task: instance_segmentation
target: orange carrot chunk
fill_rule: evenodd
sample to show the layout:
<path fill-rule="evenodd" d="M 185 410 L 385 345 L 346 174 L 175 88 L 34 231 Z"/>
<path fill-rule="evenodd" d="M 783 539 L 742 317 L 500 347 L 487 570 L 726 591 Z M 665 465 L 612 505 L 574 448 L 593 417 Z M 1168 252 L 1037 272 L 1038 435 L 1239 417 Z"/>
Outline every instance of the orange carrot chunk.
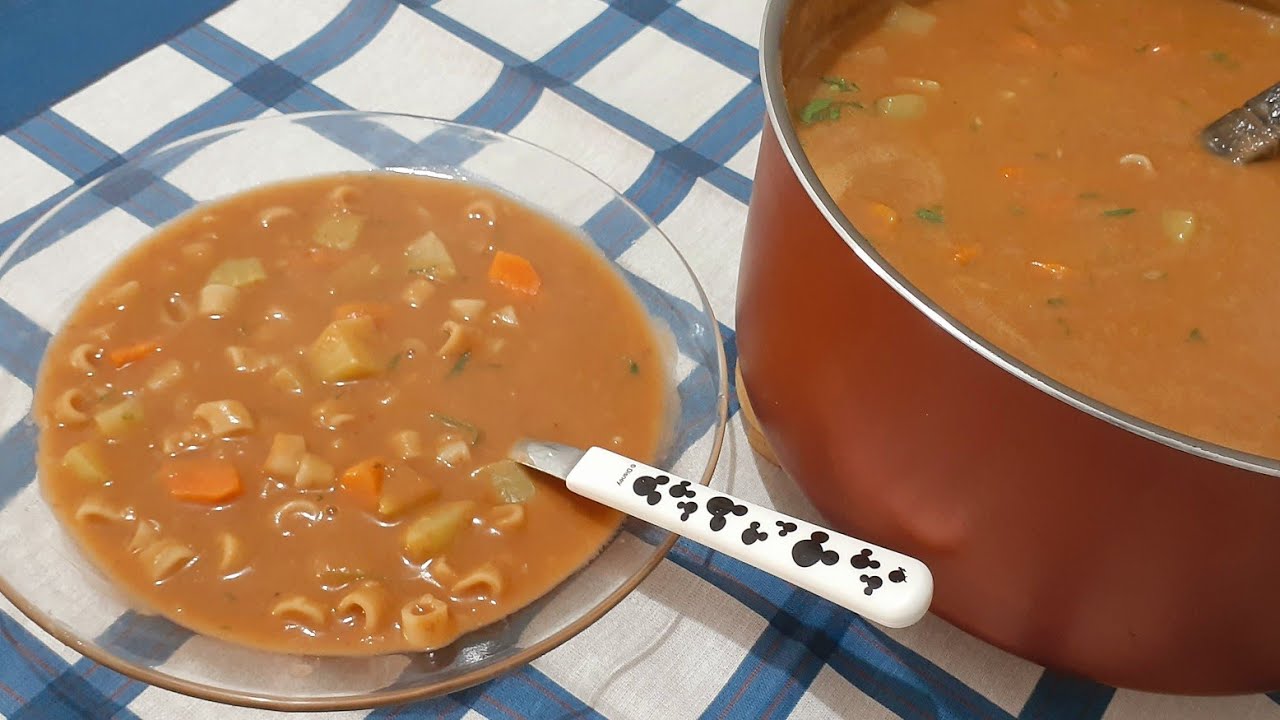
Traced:
<path fill-rule="evenodd" d="M 159 349 L 158 343 L 151 341 L 145 341 L 133 345 L 115 349 L 108 352 L 108 358 L 112 365 L 118 369 L 137 361 L 141 360 Z"/>
<path fill-rule="evenodd" d="M 387 303 L 365 302 L 340 304 L 335 310 L 333 320 L 353 319 L 364 317 L 369 317 L 379 324 L 390 314 L 391 308 Z"/>
<path fill-rule="evenodd" d="M 221 460 L 199 459 L 182 459 L 168 461 L 162 465 L 159 474 L 162 482 L 167 488 L 172 496 L 180 500 L 213 505 L 233 499 L 242 493 L 242 484 L 238 472 L 230 462 Z"/>
<path fill-rule="evenodd" d="M 341 477 L 341 484 L 343 488 L 352 494 L 363 507 L 371 510 L 377 508 L 382 489 L 385 472 L 385 463 L 379 458 L 370 458 L 351 466 L 344 471 Z"/>
<path fill-rule="evenodd" d="M 509 289 L 535 296 L 540 290 L 541 282 L 539 275 L 528 260 L 518 255 L 503 251 L 497 251 L 494 257 L 488 272 L 488 277 L 491 282 L 501 285 Z"/>

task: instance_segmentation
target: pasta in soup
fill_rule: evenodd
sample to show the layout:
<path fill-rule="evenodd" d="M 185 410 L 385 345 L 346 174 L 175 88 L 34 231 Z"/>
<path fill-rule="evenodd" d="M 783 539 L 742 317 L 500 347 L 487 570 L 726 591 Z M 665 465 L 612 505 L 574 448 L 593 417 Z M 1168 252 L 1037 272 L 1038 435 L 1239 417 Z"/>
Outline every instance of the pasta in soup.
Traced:
<path fill-rule="evenodd" d="M 199 632 L 271 650 L 312 654 L 362 654 L 439 648 L 532 602 L 589 560 L 618 528 L 619 515 L 533 476 L 504 458 L 513 441 L 525 436 L 609 447 L 638 458 L 654 458 L 664 427 L 667 368 L 642 306 L 612 269 L 569 230 L 508 198 L 468 184 L 385 173 L 361 173 L 265 187 L 199 208 L 165 227 L 129 254 L 90 291 L 49 346 L 36 394 L 41 487 L 59 518 L 97 565 L 147 607 Z"/>
<path fill-rule="evenodd" d="M 1163 427 L 1245 451 L 1280 459 L 1280 386 L 1273 370 L 1280 348 L 1280 328 L 1271 317 L 1275 269 L 1280 263 L 1276 208 L 1280 202 L 1280 161 L 1234 166 L 1201 148 L 1199 133 L 1204 126 L 1280 79 L 1280 18 L 1221 0 L 935 0 L 928 2 L 852 2 L 829 36 L 786 70 L 788 99 L 806 155 L 839 208 L 892 266 L 961 323 L 1026 363 L 1076 390 Z"/>

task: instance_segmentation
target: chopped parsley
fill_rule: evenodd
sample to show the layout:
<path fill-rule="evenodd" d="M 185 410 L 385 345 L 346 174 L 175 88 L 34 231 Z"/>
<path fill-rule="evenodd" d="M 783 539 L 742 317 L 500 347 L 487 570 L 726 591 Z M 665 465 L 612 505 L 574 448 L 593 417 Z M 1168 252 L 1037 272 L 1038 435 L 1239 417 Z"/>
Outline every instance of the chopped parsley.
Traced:
<path fill-rule="evenodd" d="M 459 374 L 466 368 L 471 358 L 471 351 L 466 351 L 461 354 L 451 369 L 449 374 L 450 376 Z"/>
<path fill-rule="evenodd" d="M 1106 210 L 1101 213 L 1105 217 L 1117 218 L 1129 216 L 1137 212 L 1136 208 L 1115 208 Z"/>
<path fill-rule="evenodd" d="M 922 221 L 932 224 L 943 224 L 945 221 L 944 211 L 941 205 L 933 205 L 933 206 L 916 209 L 915 216 Z"/>
<path fill-rule="evenodd" d="M 833 89 L 842 92 L 856 92 L 860 89 L 855 83 L 851 83 L 842 77 L 822 77 L 822 82 Z"/>
<path fill-rule="evenodd" d="M 804 124 L 812 124 L 816 122 L 834 121 L 840 118 L 842 108 L 847 107 L 860 110 L 864 108 L 863 104 L 852 101 L 838 101 L 828 98 L 819 98 L 810 102 L 801 110 L 800 119 Z"/>
<path fill-rule="evenodd" d="M 1238 67 L 1238 64 L 1230 54 L 1225 51 L 1219 50 L 1209 52 L 1208 56 L 1212 61 L 1227 68 L 1232 69 Z"/>
<path fill-rule="evenodd" d="M 1052 307 L 1060 307 L 1065 306 L 1067 302 L 1064 297 L 1051 297 L 1047 299 L 1047 304 Z"/>
<path fill-rule="evenodd" d="M 1199 327 L 1191 329 L 1187 337 L 1188 342 L 1201 343 L 1205 342 L 1205 338 Z"/>
<path fill-rule="evenodd" d="M 633 375 L 638 375 L 640 372 L 640 368 L 637 362 L 633 359 L 628 359 L 628 365 L 629 373 Z"/>
<path fill-rule="evenodd" d="M 1079 199 L 1084 200 L 1090 200 L 1097 199 L 1101 198 L 1101 194 L 1097 192 L 1091 191 L 1087 191 L 1085 192 L 1081 192 L 1078 196 Z"/>

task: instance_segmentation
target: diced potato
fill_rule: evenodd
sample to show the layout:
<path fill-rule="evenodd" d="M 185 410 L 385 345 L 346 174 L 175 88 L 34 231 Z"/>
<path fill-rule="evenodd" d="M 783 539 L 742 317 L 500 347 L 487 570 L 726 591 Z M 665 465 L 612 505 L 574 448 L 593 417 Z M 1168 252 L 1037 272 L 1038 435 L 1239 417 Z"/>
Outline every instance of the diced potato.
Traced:
<path fill-rule="evenodd" d="M 897 78 L 897 82 L 907 88 L 922 92 L 936 93 L 941 91 L 941 84 L 936 81 L 928 79 L 911 77 L 904 77 L 902 78 Z"/>
<path fill-rule="evenodd" d="M 927 100 L 922 96 L 914 93 L 881 97 L 876 102 L 877 112 L 886 117 L 896 119 L 913 119 L 924 115 L 927 108 Z"/>
<path fill-rule="evenodd" d="M 361 568 L 349 565 L 339 564 L 327 561 L 316 562 L 316 578 L 320 581 L 322 589 L 329 590 L 341 589 L 365 578 L 366 574 Z"/>
<path fill-rule="evenodd" d="M 513 461 L 505 459 L 481 467 L 472 473 L 472 477 L 488 483 L 503 503 L 525 503 L 535 495 L 536 488 L 531 477 L 521 466 Z"/>
<path fill-rule="evenodd" d="M 286 366 L 280 368 L 270 379 L 270 383 L 275 387 L 285 392 L 293 394 L 301 394 L 303 390 L 302 380 L 293 368 Z"/>
<path fill-rule="evenodd" d="M 318 489 L 332 487 L 335 476 L 335 471 L 332 465 L 315 455 L 308 453 L 300 461 L 294 481 L 295 487 L 306 489 Z"/>
<path fill-rule="evenodd" d="M 94 420 L 101 433 L 109 437 L 117 437 L 142 423 L 144 418 L 141 404 L 135 397 L 131 397 L 94 415 Z"/>
<path fill-rule="evenodd" d="M 519 325 L 518 317 L 513 306 L 507 305 L 495 312 L 494 317 L 495 322 L 514 327 Z"/>
<path fill-rule="evenodd" d="M 297 474 L 301 463 L 307 453 L 305 439 L 300 435 L 276 433 L 266 459 L 263 468 L 269 475 L 286 478 L 292 478 Z"/>
<path fill-rule="evenodd" d="M 325 247 L 344 250 L 354 247 L 358 240 L 365 220 L 363 216 L 347 212 L 339 212 L 323 219 L 316 228 L 313 237 L 315 244 Z"/>
<path fill-rule="evenodd" d="M 935 16 L 925 11 L 903 2 L 897 2 L 882 23 L 885 28 L 917 35 L 924 35 L 930 32 L 937 20 Z"/>
<path fill-rule="evenodd" d="M 401 295 L 401 297 L 410 307 L 417 308 L 425 304 L 435 292 L 435 286 L 428 280 L 422 277 L 418 277 L 408 283 Z"/>
<path fill-rule="evenodd" d="M 455 299 L 450 301 L 450 311 L 452 316 L 457 320 L 468 321 L 477 317 L 483 312 L 486 305 L 486 301 L 482 299 L 468 299 Z"/>
<path fill-rule="evenodd" d="M 448 548 L 457 534 L 472 517 L 475 507 L 475 502 L 462 500 L 437 504 L 415 520 L 406 529 L 403 539 L 403 545 L 406 555 L 412 562 L 422 563 Z"/>
<path fill-rule="evenodd" d="M 343 290 L 353 290 L 369 286 L 380 278 L 383 273 L 383 268 L 372 255 L 362 254 L 345 263 L 334 270 L 330 278 L 331 283 L 336 287 Z"/>
<path fill-rule="evenodd" d="M 1162 226 L 1166 237 L 1175 242 L 1184 243 L 1190 240 L 1196 233 L 1199 225 L 1197 216 L 1193 212 L 1177 210 L 1169 210 L 1162 213 Z"/>
<path fill-rule="evenodd" d="M 70 448 L 64 455 L 61 465 L 81 480 L 87 483 L 106 485 L 110 480 L 106 470 L 106 465 L 97 446 L 88 440 Z"/>
<path fill-rule="evenodd" d="M 416 458 L 421 456 L 423 452 L 421 437 L 417 431 L 411 430 L 402 430 L 392 435 L 390 440 L 392 447 L 398 457 L 406 460 Z"/>
<path fill-rule="evenodd" d="M 435 484 L 412 469 L 400 464 L 389 464 L 384 476 L 381 494 L 378 501 L 378 514 L 385 519 L 394 518 L 435 499 L 440 491 Z"/>
<path fill-rule="evenodd" d="M 456 266 L 454 262 L 440 238 L 432 231 L 416 239 L 405 250 L 409 271 L 423 274 L 432 279 L 447 280 L 454 278 L 457 274 Z"/>
<path fill-rule="evenodd" d="M 151 390 L 159 392 L 171 386 L 184 376 L 184 367 L 178 359 L 171 359 L 158 366 L 146 381 L 146 387 Z"/>
<path fill-rule="evenodd" d="M 233 369 L 239 372 L 249 373 L 264 370 L 272 364 L 272 359 L 251 348 L 242 346 L 228 346 L 224 351 Z"/>
<path fill-rule="evenodd" d="M 198 309 L 200 314 L 207 317 L 222 316 L 232 312 L 238 300 L 239 291 L 235 286 L 220 284 L 207 284 L 200 290 Z"/>
<path fill-rule="evenodd" d="M 340 319 L 329 324 L 307 351 L 307 357 L 314 375 L 322 381 L 331 382 L 348 381 L 370 376 L 385 369 L 387 365 L 386 361 L 376 355 L 374 349 L 377 332 L 373 318 L 365 317 Z"/>
<path fill-rule="evenodd" d="M 238 288 L 265 280 L 267 276 L 263 265 L 257 257 L 228 259 L 216 266 L 210 274 L 206 285 L 220 285 Z"/>
<path fill-rule="evenodd" d="M 468 443 L 462 438 L 447 436 L 438 444 L 436 458 L 437 462 L 448 467 L 456 467 L 469 461 L 471 456 Z"/>

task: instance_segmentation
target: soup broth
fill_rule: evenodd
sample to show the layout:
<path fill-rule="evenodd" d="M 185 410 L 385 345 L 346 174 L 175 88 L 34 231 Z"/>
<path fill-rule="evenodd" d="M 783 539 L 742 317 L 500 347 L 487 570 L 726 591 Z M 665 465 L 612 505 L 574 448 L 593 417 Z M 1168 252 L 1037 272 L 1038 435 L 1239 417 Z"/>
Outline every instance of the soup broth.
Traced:
<path fill-rule="evenodd" d="M 663 355 L 642 306 L 604 260 L 566 228 L 507 198 L 469 184 L 365 172 L 264 187 L 198 209 L 165 227 L 130 253 L 91 290 L 50 345 L 38 387 L 36 410 L 41 426 L 39 465 L 43 490 L 57 515 L 100 568 L 144 605 L 200 632 L 267 649 L 312 654 L 358 654 L 439 648 L 530 603 L 587 562 L 616 531 L 620 517 L 504 460 L 519 437 L 544 438 L 584 447 L 598 445 L 653 461 L 664 427 L 667 374 Z"/>
<path fill-rule="evenodd" d="M 1235 166 L 1203 150 L 1199 129 L 1280 78 L 1280 19 L 1217 0 L 938 0 L 919 3 L 864 3 L 830 33 L 829 41 L 787 69 L 787 93 L 802 145 L 825 187 L 849 219 L 893 266 L 960 322 L 1036 369 L 1107 404 L 1173 430 L 1257 454 L 1280 458 L 1280 386 L 1274 358 L 1280 357 L 1280 324 L 1273 322 L 1274 270 L 1280 266 L 1280 161 Z"/>

